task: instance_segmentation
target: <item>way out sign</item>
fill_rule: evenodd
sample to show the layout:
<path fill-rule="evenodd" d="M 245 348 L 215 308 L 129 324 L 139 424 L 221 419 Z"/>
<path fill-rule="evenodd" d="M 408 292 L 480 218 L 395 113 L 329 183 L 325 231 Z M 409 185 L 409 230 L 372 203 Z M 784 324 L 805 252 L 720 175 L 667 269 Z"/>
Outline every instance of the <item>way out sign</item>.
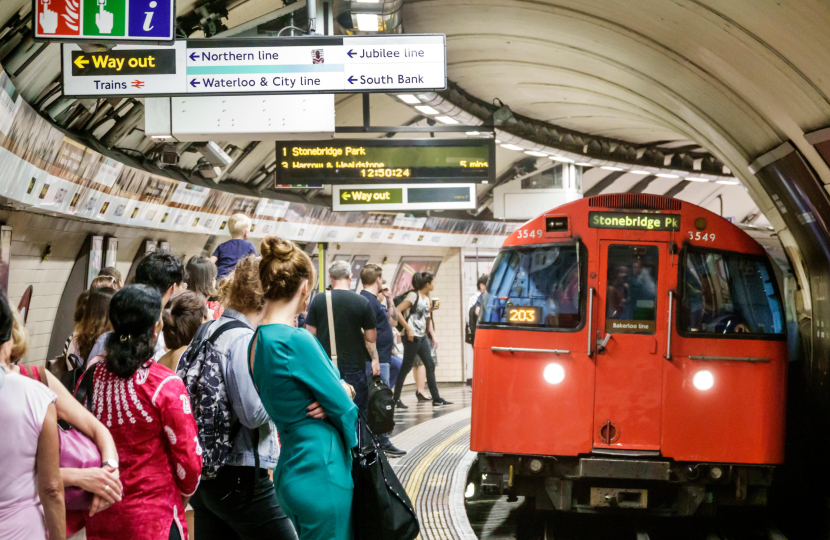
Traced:
<path fill-rule="evenodd" d="M 334 185 L 332 195 L 333 211 L 365 211 L 455 209 L 471 209 L 476 207 L 476 184 L 398 184 L 386 185 L 368 184 L 366 185 Z"/>
<path fill-rule="evenodd" d="M 171 43 L 175 37 L 175 0 L 33 0 L 34 25 L 34 36 L 36 40 L 93 42 L 100 43 L 112 42 L 119 43 L 143 42 L 148 43 Z"/>
<path fill-rule="evenodd" d="M 178 40 L 170 47 L 121 45 L 106 53 L 105 70 L 100 56 L 85 54 L 78 45 L 66 44 L 62 47 L 63 94 L 67 97 L 164 97 L 198 95 L 235 95 L 382 92 L 418 92 L 442 90 L 446 88 L 446 47 L 444 34 L 424 35 L 352 36 L 320 36 L 267 38 Z M 165 62 L 158 62 L 163 55 Z"/>

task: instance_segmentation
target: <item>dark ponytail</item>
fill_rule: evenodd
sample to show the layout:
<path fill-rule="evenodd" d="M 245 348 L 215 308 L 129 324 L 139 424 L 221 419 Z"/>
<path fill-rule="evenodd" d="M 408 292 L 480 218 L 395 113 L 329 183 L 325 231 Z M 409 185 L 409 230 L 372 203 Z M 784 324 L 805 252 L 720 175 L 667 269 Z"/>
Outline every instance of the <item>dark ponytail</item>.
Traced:
<path fill-rule="evenodd" d="M 416 290 L 416 291 L 420 291 L 430 283 L 433 281 L 433 275 L 428 272 L 422 272 L 413 274 L 412 279 L 412 288 Z"/>
<path fill-rule="evenodd" d="M 161 295 L 155 288 L 144 285 L 131 285 L 120 290 L 113 296 L 110 304 L 109 315 L 113 330 L 106 343 L 106 366 L 109 371 L 121 378 L 129 378 L 137 371 L 139 367 L 153 357 L 155 342 L 153 331 L 161 310 Z"/>

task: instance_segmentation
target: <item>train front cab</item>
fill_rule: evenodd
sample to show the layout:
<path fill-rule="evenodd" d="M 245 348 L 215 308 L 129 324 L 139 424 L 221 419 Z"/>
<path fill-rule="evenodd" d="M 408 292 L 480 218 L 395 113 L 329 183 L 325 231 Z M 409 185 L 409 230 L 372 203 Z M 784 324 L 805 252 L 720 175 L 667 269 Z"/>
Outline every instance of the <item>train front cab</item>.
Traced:
<path fill-rule="evenodd" d="M 507 239 L 492 271 L 482 305 L 475 343 L 471 448 L 479 453 L 482 488 L 534 497 L 539 509 L 590 512 L 619 509 L 686 516 L 723 505 L 764 505 L 774 465 L 783 461 L 787 355 L 784 316 L 775 278 L 763 248 L 740 229 L 719 216 L 688 203 L 653 195 L 610 195 L 572 202 L 531 220 Z"/>

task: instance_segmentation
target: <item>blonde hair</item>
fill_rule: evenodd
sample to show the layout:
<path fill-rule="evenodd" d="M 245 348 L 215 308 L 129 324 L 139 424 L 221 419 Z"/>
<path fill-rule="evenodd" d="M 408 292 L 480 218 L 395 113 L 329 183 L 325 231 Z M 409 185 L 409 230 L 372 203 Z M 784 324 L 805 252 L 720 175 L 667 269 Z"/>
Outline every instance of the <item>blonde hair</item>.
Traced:
<path fill-rule="evenodd" d="M 22 317 L 19 312 L 14 306 L 10 305 L 13 316 L 13 322 L 11 336 L 11 340 L 13 344 L 10 356 L 11 362 L 17 362 L 25 356 L 29 350 L 29 335 Z"/>
<path fill-rule="evenodd" d="M 242 213 L 238 213 L 231 216 L 228 221 L 228 228 L 231 235 L 234 238 L 243 236 L 245 232 L 250 230 L 252 220 L 246 215 Z"/>
<path fill-rule="evenodd" d="M 308 254 L 298 248 L 293 242 L 273 236 L 268 236 L 262 242 L 260 250 L 262 256 L 259 271 L 264 297 L 269 300 L 291 299 L 296 293 L 305 278 L 311 285 L 315 280 L 314 269 Z"/>

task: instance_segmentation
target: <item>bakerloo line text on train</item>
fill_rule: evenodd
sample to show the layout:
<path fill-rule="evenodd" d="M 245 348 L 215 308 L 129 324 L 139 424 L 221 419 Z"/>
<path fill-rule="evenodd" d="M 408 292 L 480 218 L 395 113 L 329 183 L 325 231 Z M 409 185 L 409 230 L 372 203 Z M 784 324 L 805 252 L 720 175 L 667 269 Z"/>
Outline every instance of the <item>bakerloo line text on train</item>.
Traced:
<path fill-rule="evenodd" d="M 782 305 L 774 272 L 762 246 L 729 221 L 695 205 L 655 195 L 627 194 L 590 197 L 564 205 L 532 219 L 506 240 L 494 264 L 486 292 L 482 295 L 474 348 L 471 449 L 478 453 L 478 469 L 473 476 L 480 493 L 495 492 L 531 497 L 539 509 L 581 512 L 637 511 L 668 515 L 689 515 L 713 512 L 719 505 L 764 505 L 775 466 L 783 462 L 787 349 Z"/>

